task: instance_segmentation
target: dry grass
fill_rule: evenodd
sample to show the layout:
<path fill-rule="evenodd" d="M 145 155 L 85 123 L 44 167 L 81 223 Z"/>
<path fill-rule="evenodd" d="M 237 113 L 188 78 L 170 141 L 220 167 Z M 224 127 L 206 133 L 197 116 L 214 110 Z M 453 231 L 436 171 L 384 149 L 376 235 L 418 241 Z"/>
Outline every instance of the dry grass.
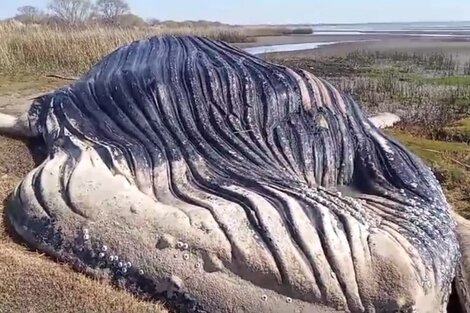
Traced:
<path fill-rule="evenodd" d="M 34 73 L 56 71 L 70 73 L 80 73 L 88 69 L 103 56 L 123 44 L 136 40 L 159 34 L 169 33 L 174 34 L 192 34 L 231 42 L 248 40 L 247 36 L 241 33 L 240 29 L 224 27 L 216 28 L 154 28 L 150 27 L 136 29 L 132 28 L 124 29 L 95 26 L 75 29 L 64 29 L 41 26 L 24 26 L 0 25 L 0 70 L 8 73 L 21 72 Z"/>
<path fill-rule="evenodd" d="M 0 24 L 0 72 L 11 74 L 16 72 L 39 73 L 54 72 L 76 74 L 86 71 L 104 55 L 115 49 L 120 45 L 151 36 L 165 34 L 184 34 L 195 35 L 233 43 L 252 41 L 258 36 L 273 36 L 291 34 L 299 31 L 280 27 L 247 27 L 223 25 L 219 26 L 193 26 L 167 27 L 163 26 L 136 28 L 116 28 L 97 25 L 70 29 L 44 26 L 8 24 Z M 303 34 L 308 30 L 302 29 Z"/>

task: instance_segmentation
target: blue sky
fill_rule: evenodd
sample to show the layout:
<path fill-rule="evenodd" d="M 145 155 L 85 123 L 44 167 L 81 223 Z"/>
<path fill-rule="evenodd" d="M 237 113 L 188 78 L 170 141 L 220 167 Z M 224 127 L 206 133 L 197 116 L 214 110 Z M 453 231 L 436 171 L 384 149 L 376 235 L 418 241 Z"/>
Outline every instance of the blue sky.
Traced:
<path fill-rule="evenodd" d="M 243 24 L 266 23 L 339 23 L 362 22 L 423 21 L 455 21 L 470 20 L 470 0 L 398 0 L 392 1 L 370 0 L 129 0 L 133 12 L 145 18 L 155 17 L 161 20 L 197 20 L 201 19 Z M 0 1 L 0 18 L 14 16 L 17 7 L 24 5 L 33 5 L 45 9 L 49 0 L 16 0 L 16 1 Z"/>

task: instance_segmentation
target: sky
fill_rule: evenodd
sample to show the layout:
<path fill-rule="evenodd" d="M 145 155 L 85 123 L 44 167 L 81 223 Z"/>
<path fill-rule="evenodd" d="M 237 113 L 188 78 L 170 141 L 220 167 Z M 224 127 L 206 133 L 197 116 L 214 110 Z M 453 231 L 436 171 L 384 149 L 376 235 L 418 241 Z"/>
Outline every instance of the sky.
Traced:
<path fill-rule="evenodd" d="M 146 18 L 156 18 L 160 20 L 204 20 L 219 21 L 234 24 L 263 24 L 268 23 L 277 24 L 300 23 L 350 23 L 373 22 L 400 22 L 423 21 L 470 21 L 470 0 L 396 0 L 392 1 L 370 0 L 234 0 L 130 0 L 129 3 L 133 13 Z M 0 1 L 0 19 L 14 16 L 18 7 L 24 5 L 31 5 L 46 9 L 48 0 L 16 0 L 16 1 Z"/>

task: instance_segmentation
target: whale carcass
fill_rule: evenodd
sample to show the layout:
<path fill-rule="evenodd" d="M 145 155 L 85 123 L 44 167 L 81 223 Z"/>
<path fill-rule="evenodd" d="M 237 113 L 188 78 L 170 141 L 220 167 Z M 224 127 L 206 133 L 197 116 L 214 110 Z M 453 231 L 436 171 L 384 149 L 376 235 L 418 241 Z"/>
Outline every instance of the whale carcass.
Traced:
<path fill-rule="evenodd" d="M 384 133 L 369 120 L 352 98 L 341 93 L 326 81 L 306 72 L 272 64 L 221 42 L 191 36 L 160 36 L 134 42 L 112 52 L 72 84 L 35 99 L 28 112 L 19 118 L 0 116 L 1 131 L 42 138 L 47 154 L 44 161 L 27 175 L 12 194 L 6 214 L 13 229 L 28 244 L 96 277 L 101 277 L 138 294 L 165 301 L 182 312 L 445 312 L 460 257 L 455 222 L 439 184 L 427 166 L 395 140 Z"/>

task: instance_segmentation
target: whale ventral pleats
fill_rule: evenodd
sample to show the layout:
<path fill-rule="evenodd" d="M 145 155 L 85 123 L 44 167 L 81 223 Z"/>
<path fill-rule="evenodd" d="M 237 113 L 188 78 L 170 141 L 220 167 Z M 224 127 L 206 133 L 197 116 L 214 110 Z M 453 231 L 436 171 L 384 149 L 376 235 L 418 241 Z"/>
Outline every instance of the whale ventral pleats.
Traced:
<path fill-rule="evenodd" d="M 47 150 L 47 159 L 25 177 L 15 190 L 7 211 L 7 218 L 21 238 L 34 247 L 137 294 L 160 299 L 183 312 L 329 312 L 335 311 L 362 312 L 428 311 L 420 309 L 431 305 L 441 313 L 447 302 L 459 255 L 455 229 L 446 200 L 436 179 L 422 161 L 385 133 L 364 115 L 358 103 L 326 81 L 307 72 L 272 64 L 222 42 L 189 36 L 158 36 L 131 43 L 112 52 L 76 81 L 37 100 L 29 115 L 30 128 L 42 136 Z"/>

